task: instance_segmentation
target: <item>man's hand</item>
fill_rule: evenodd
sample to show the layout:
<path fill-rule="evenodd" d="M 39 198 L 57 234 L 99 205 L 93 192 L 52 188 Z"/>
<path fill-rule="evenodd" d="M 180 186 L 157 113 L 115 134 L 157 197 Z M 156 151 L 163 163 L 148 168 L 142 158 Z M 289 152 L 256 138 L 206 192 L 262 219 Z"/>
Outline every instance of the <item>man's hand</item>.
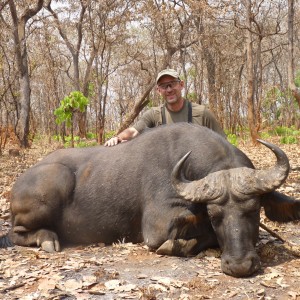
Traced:
<path fill-rule="evenodd" d="M 136 137 L 139 133 L 134 127 L 132 127 L 125 129 L 125 130 L 118 134 L 119 135 L 110 139 L 106 142 L 105 142 L 104 146 L 108 146 L 109 147 L 114 146 L 120 143 L 126 142 L 131 139 Z"/>
<path fill-rule="evenodd" d="M 120 137 L 116 136 L 118 137 L 114 137 L 105 142 L 104 146 L 108 146 L 109 147 L 114 146 L 123 141 Z"/>

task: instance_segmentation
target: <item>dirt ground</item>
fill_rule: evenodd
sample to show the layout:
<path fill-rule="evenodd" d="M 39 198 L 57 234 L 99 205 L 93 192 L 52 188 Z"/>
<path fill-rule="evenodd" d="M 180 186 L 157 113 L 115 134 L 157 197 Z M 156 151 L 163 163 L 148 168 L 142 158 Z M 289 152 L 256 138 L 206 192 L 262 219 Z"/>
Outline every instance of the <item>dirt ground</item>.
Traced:
<path fill-rule="evenodd" d="M 120 242 L 111 246 L 105 246 L 101 244 L 69 249 L 55 254 L 49 254 L 37 248 L 14 247 L 0 250 L 0 299 L 66 299 L 152 299 L 277 299 L 300 299 L 300 263 L 299 256 L 300 239 L 299 222 L 294 222 L 287 224 L 280 224 L 267 221 L 262 212 L 261 220 L 272 230 L 294 246 L 291 251 L 287 246 L 265 230 L 260 229 L 260 238 L 257 248 L 262 264 L 261 271 L 248 278 L 237 279 L 223 274 L 220 267 L 220 250 L 210 249 L 201 253 L 197 257 L 185 258 L 161 256 L 149 251 L 146 246 Z M 9 194 L 13 183 L 20 174 L 49 152 L 59 146 L 54 144 L 49 146 L 45 141 L 28 150 L 22 151 L 19 156 L 10 155 L 6 150 L 0 160 L 0 222 L 2 233 L 7 232 L 10 226 L 9 217 Z M 286 183 L 278 190 L 300 200 L 300 145 L 280 145 L 290 158 L 291 171 Z M 272 153 L 264 147 L 254 147 L 249 144 L 238 145 L 252 160 L 257 168 L 264 168 L 272 165 L 275 160 Z M 279 145 L 276 139 L 271 141 Z"/>

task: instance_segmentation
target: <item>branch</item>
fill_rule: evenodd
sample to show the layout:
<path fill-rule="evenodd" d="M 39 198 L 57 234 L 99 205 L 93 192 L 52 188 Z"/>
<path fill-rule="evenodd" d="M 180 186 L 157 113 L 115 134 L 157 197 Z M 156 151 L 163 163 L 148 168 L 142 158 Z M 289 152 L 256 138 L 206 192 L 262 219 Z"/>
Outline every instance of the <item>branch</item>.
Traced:
<path fill-rule="evenodd" d="M 43 8 L 44 0 L 38 0 L 38 2 L 37 2 L 35 7 L 32 9 L 27 9 L 21 17 L 25 22 L 25 23 L 31 18 L 35 15 Z"/>
<path fill-rule="evenodd" d="M 76 49 L 78 53 L 79 51 L 81 46 L 82 38 L 83 34 L 82 36 L 82 28 L 84 15 L 87 8 L 87 4 L 84 4 L 82 0 L 81 3 L 82 10 L 81 8 L 80 16 L 77 29 L 78 31 L 78 40 Z"/>
<path fill-rule="evenodd" d="M 69 40 L 62 27 L 57 14 L 56 13 L 51 7 L 51 1 L 50 1 L 47 6 L 47 10 L 51 13 L 55 20 L 55 22 L 57 26 L 57 28 L 62 38 L 65 42 L 67 46 L 67 47 L 73 56 L 76 55 L 74 47 L 70 41 Z"/>
<path fill-rule="evenodd" d="M 25 283 L 22 283 L 18 284 L 12 285 L 6 288 L 0 290 L 0 294 L 1 292 L 2 294 L 8 292 L 8 291 L 12 291 L 12 290 L 16 289 L 25 285 Z"/>
<path fill-rule="evenodd" d="M 7 0 L 7 1 L 1 4 L 0 5 L 0 13 L 8 3 L 10 0 Z"/>
<path fill-rule="evenodd" d="M 283 242 L 287 242 L 275 232 L 269 228 L 264 224 L 260 222 L 259 226 L 269 233 L 274 237 L 278 239 Z"/>
<path fill-rule="evenodd" d="M 139 114 L 144 107 L 149 103 L 149 100 L 144 101 L 148 96 L 155 85 L 155 84 L 156 83 L 152 82 L 144 93 L 139 101 L 134 105 L 133 112 L 122 125 L 119 129 L 117 133 L 118 134 L 130 126 L 130 125 L 135 119 Z"/>
<path fill-rule="evenodd" d="M 295 256 L 298 257 L 300 257 L 300 246 L 298 245 L 294 245 L 292 244 L 288 241 L 279 236 L 279 235 L 269 228 L 264 224 L 260 222 L 260 227 L 267 231 L 269 233 L 276 238 L 283 242 L 284 244 L 283 246 Z"/>

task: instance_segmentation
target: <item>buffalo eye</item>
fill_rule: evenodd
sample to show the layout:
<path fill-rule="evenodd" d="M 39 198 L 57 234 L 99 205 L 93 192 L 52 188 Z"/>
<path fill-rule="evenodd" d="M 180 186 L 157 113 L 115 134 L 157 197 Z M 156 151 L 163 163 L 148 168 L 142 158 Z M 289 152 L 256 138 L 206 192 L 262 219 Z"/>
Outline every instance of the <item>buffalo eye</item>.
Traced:
<path fill-rule="evenodd" d="M 248 216 L 253 216 L 259 214 L 260 214 L 260 205 L 259 201 L 251 200 L 252 201 L 248 201 L 243 204 L 243 215 Z"/>
<path fill-rule="evenodd" d="M 216 228 L 220 226 L 222 222 L 222 220 L 223 218 L 219 216 L 217 217 L 211 217 L 210 219 L 213 226 L 213 227 L 217 227 Z"/>

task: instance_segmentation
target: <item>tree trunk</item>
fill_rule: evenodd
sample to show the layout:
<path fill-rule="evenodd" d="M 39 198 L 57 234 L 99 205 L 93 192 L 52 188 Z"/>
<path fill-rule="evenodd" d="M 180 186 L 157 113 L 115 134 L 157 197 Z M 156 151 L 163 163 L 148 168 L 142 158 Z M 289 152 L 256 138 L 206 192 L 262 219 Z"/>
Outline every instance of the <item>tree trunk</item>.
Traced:
<path fill-rule="evenodd" d="M 122 124 L 117 133 L 119 133 L 121 132 L 130 126 L 142 110 L 149 102 L 148 96 L 153 88 L 155 84 L 155 83 L 152 82 L 148 87 L 148 88 L 145 92 L 140 99 L 134 106 L 133 110 L 123 124 Z"/>
<path fill-rule="evenodd" d="M 219 117 L 217 109 L 216 84 L 216 64 L 212 54 L 210 50 L 209 42 L 205 40 L 206 39 L 202 36 L 205 36 L 205 27 L 203 23 L 203 19 L 198 16 L 194 21 L 196 25 L 198 32 L 199 37 L 201 46 L 203 53 L 204 59 L 206 66 L 208 82 L 208 91 L 209 105 L 209 109 L 214 113 L 218 120 Z M 203 14 L 202 8 L 199 12 L 199 16 Z"/>
<path fill-rule="evenodd" d="M 39 0 L 36 4 L 35 8 L 25 10 L 24 14 L 19 18 L 18 17 L 16 7 L 14 1 L 10 0 L 9 2 L 9 6 L 14 26 L 14 32 L 13 30 L 14 39 L 14 43 L 16 55 L 18 71 L 19 75 L 20 95 L 19 105 L 20 113 L 19 120 L 17 121 L 16 132 L 18 138 L 20 142 L 21 147 L 26 148 L 30 146 L 28 138 L 29 134 L 30 108 L 30 96 L 31 94 L 27 49 L 25 33 L 25 27 L 28 20 L 35 15 L 42 9 L 43 5 L 43 0 Z"/>
<path fill-rule="evenodd" d="M 253 51 L 253 47 L 252 42 L 253 44 L 251 29 L 251 14 L 252 16 L 251 7 L 251 0 L 245 0 L 247 14 L 246 12 L 246 25 L 248 29 L 246 32 L 247 54 L 247 103 L 248 115 L 247 119 L 251 137 L 254 144 L 257 144 L 258 133 L 255 124 L 256 123 L 255 118 L 254 95 L 254 76 Z"/>
<path fill-rule="evenodd" d="M 288 0 L 288 47 L 289 51 L 288 60 L 288 86 L 296 100 L 300 108 L 300 91 L 296 86 L 294 80 L 294 0 Z"/>

